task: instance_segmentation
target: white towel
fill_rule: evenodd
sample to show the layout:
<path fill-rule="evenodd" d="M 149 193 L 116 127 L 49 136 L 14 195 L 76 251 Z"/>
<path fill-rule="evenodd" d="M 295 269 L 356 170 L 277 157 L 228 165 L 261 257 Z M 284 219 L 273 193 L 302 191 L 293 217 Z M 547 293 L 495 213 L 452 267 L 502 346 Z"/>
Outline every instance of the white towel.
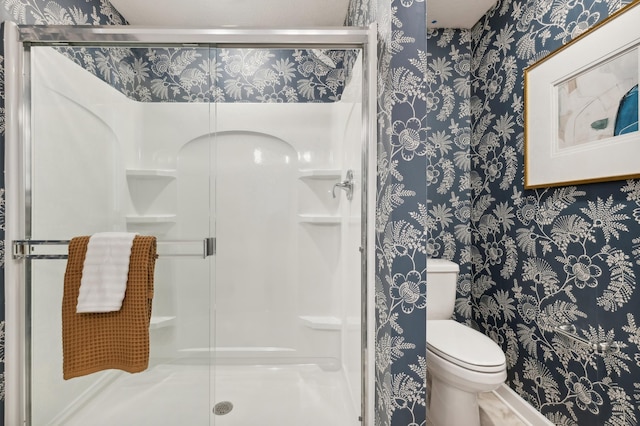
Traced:
<path fill-rule="evenodd" d="M 104 232 L 95 234 L 90 237 L 84 262 L 76 310 L 77 313 L 100 312 L 110 312 L 120 310 L 126 289 L 127 283 L 131 250 L 135 233 L 115 232 Z"/>

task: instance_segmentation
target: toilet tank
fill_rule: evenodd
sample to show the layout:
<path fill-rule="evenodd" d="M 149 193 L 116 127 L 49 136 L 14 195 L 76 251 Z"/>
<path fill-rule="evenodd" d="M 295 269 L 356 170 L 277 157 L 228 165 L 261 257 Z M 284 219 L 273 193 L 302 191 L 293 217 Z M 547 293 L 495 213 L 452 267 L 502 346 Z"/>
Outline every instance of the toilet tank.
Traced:
<path fill-rule="evenodd" d="M 457 279 L 459 271 L 459 265 L 451 261 L 444 259 L 427 259 L 427 320 L 446 319 L 450 319 L 454 312 L 455 301 L 456 295 Z"/>

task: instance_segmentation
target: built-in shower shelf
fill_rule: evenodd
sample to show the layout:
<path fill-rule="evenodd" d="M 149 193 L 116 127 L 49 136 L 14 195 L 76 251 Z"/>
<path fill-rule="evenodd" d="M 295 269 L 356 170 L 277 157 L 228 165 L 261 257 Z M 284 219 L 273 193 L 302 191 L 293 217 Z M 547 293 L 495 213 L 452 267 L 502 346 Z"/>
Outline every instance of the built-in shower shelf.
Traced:
<path fill-rule="evenodd" d="M 127 169 L 126 173 L 128 178 L 149 179 L 154 179 L 161 178 L 172 179 L 176 177 L 176 170 L 172 169 Z"/>
<path fill-rule="evenodd" d="M 305 223 L 321 225 L 337 225 L 341 223 L 341 216 L 322 215 L 304 214 L 299 214 L 298 217 L 300 222 Z"/>
<path fill-rule="evenodd" d="M 174 325 L 176 321 L 176 316 L 152 316 L 150 322 L 149 328 L 152 330 L 157 329 L 168 327 Z"/>
<path fill-rule="evenodd" d="M 340 330 L 342 325 L 341 319 L 336 317 L 330 316 L 300 316 L 299 318 L 304 325 L 312 329 L 319 330 Z"/>
<path fill-rule="evenodd" d="M 341 176 L 341 169 L 301 169 L 299 178 L 304 179 L 331 180 L 339 180 Z"/>
<path fill-rule="evenodd" d="M 176 215 L 172 214 L 161 214 L 157 215 L 130 215 L 126 216 L 127 223 L 134 224 L 154 224 L 175 223 L 176 219 Z"/>

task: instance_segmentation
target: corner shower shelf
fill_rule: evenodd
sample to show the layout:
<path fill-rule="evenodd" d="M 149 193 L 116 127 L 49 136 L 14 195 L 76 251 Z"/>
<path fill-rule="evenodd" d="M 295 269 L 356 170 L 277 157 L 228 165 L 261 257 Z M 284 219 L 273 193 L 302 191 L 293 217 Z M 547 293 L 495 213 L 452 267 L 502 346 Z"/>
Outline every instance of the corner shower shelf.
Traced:
<path fill-rule="evenodd" d="M 304 325 L 312 329 L 319 330 L 340 330 L 342 323 L 341 319 L 331 316 L 298 316 Z"/>
<path fill-rule="evenodd" d="M 175 223 L 176 219 L 176 215 L 172 214 L 159 214 L 157 215 L 145 215 L 141 216 L 137 215 L 130 215 L 126 216 L 127 223 L 132 224 L 154 224 Z"/>
<path fill-rule="evenodd" d="M 167 327 L 175 325 L 176 317 L 174 316 L 152 316 L 150 322 L 150 327 L 149 325 L 150 330 L 153 330 Z"/>
<path fill-rule="evenodd" d="M 176 170 L 172 169 L 127 169 L 126 172 L 127 177 L 131 178 L 148 179 L 164 178 L 168 179 L 172 179 L 176 178 Z"/>
<path fill-rule="evenodd" d="M 321 225 L 337 225 L 341 223 L 341 217 L 339 216 L 320 215 L 304 214 L 299 214 L 298 216 L 300 223 L 305 223 Z"/>
<path fill-rule="evenodd" d="M 340 180 L 341 176 L 341 169 L 301 169 L 299 178 L 304 179 L 329 180 Z"/>

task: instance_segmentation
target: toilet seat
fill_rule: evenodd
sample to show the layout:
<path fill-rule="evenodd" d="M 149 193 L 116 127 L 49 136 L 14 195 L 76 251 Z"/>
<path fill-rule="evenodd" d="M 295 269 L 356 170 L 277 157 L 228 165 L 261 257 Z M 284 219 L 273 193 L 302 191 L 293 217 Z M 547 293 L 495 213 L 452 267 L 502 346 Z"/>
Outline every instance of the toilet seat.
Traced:
<path fill-rule="evenodd" d="M 495 342 L 485 335 L 454 320 L 427 320 L 427 349 L 442 358 L 461 367 L 472 371 L 490 373 L 497 373 L 505 370 L 506 359 L 502 350 Z"/>

